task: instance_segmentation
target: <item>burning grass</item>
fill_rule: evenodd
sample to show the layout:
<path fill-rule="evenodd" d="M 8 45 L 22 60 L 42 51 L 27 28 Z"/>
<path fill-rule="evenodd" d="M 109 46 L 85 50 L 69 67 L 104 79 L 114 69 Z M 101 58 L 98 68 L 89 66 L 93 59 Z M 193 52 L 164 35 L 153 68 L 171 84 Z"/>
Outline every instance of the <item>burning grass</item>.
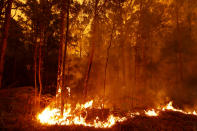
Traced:
<path fill-rule="evenodd" d="M 57 114 L 60 113 L 60 109 L 55 106 L 53 102 L 40 113 L 36 115 L 36 119 L 34 119 L 35 115 L 33 111 L 34 110 L 30 111 L 30 109 L 33 109 L 33 105 L 25 103 L 27 99 L 24 97 L 33 98 L 27 101 L 33 101 L 34 96 L 34 92 L 33 88 L 17 88 L 19 89 L 7 90 L 0 90 L 0 111 L 0 130 L 83 130 L 81 131 L 88 130 L 118 130 L 116 131 L 123 130 L 197 130 L 197 117 L 194 111 L 188 112 L 178 109 L 174 108 L 172 102 L 160 107 L 151 109 L 146 109 L 145 111 L 121 113 L 107 109 L 96 108 L 93 100 L 86 103 L 73 105 L 69 104 L 65 105 L 65 113 L 67 113 L 67 117 L 63 119 Z M 55 120 L 49 124 L 46 123 L 51 119 Z M 43 115 L 42 119 L 45 123 L 38 118 Z M 66 124 L 66 121 L 70 121 L 70 124 Z M 107 122 L 111 120 L 111 125 Z M 68 113 L 69 106 L 71 111 Z M 48 96 L 42 95 L 48 98 Z M 49 114 L 45 113 L 48 112 Z"/>
<path fill-rule="evenodd" d="M 115 123 L 125 121 L 126 119 L 126 117 L 120 117 L 109 114 L 106 120 L 101 120 L 101 117 L 97 116 L 93 116 L 93 120 L 87 120 L 89 111 L 88 110 L 92 109 L 93 100 L 92 100 L 90 101 L 89 101 L 84 104 L 76 104 L 75 108 L 73 109 L 72 109 L 70 104 L 66 104 L 65 107 L 63 114 L 63 116 L 61 116 L 61 112 L 60 108 L 52 108 L 48 107 L 41 113 L 37 116 L 37 118 L 42 124 L 53 125 L 68 125 L 66 126 L 73 125 L 80 125 L 88 127 L 103 128 L 108 128 L 112 127 Z M 105 114 L 104 113 L 105 110 L 101 109 L 99 109 L 101 114 Z"/>
<path fill-rule="evenodd" d="M 140 113 L 138 112 L 132 113 L 128 113 L 124 116 L 114 116 L 114 114 L 109 112 L 108 114 L 107 112 L 107 116 L 104 120 L 100 114 L 100 116 L 96 115 L 92 115 L 93 118 L 90 120 L 88 120 L 88 115 L 90 111 L 90 110 L 94 110 L 93 105 L 93 100 L 92 100 L 90 101 L 89 101 L 84 104 L 76 104 L 75 108 L 71 108 L 71 104 L 66 104 L 64 109 L 63 116 L 59 115 L 61 114 L 60 108 L 55 108 L 48 106 L 48 107 L 44 109 L 44 111 L 39 114 L 38 114 L 37 118 L 40 122 L 41 123 L 45 125 L 59 125 L 74 126 L 74 125 L 87 127 L 102 128 L 110 128 L 114 126 L 114 125 L 118 123 L 122 123 L 137 116 L 138 116 L 159 117 L 162 112 L 169 112 L 167 111 L 182 113 L 180 114 L 192 115 L 197 116 L 196 111 L 191 112 L 187 112 L 179 109 L 177 109 L 172 106 L 172 102 L 170 102 L 165 106 L 154 109 L 148 110 Z M 99 109 L 98 109 L 102 115 L 103 113 L 104 109 Z"/>
<path fill-rule="evenodd" d="M 111 112 L 101 108 L 101 107 L 97 108 L 93 107 L 94 100 L 91 100 L 83 104 L 79 104 L 79 103 L 74 106 L 70 104 L 66 103 L 64 109 L 62 117 L 61 112 L 60 106 L 55 105 L 55 101 L 49 106 L 44 109 L 41 113 L 37 115 L 37 119 L 41 124 L 46 125 L 59 125 L 74 126 L 74 125 L 87 127 L 102 128 L 110 128 L 114 126 L 115 124 L 124 122 L 135 117 L 136 116 L 140 116 L 157 117 L 159 116 L 161 112 L 169 111 L 183 113 L 181 114 L 192 115 L 197 116 L 196 111 L 190 112 L 182 111 L 184 110 L 174 108 L 171 100 L 167 105 L 159 107 L 155 109 L 148 110 L 144 110 L 144 112 L 134 112 L 136 113 L 130 112 L 126 113 L 125 116 L 116 116 Z M 61 90 L 58 90 L 58 92 L 56 96 L 57 98 L 61 96 L 60 95 Z M 68 92 L 68 96 L 70 96 L 70 88 L 67 88 Z M 92 112 L 94 113 L 89 113 Z"/>

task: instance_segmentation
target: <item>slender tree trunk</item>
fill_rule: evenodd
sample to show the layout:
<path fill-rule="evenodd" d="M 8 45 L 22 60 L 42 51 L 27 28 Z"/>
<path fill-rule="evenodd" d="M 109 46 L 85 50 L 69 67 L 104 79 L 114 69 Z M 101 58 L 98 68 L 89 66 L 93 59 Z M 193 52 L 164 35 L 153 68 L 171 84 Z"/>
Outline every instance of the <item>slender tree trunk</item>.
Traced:
<path fill-rule="evenodd" d="M 133 59 L 134 61 L 133 56 L 133 51 L 134 53 L 133 48 L 134 47 L 129 47 L 128 52 L 129 53 L 128 56 L 129 56 L 128 59 L 129 60 L 128 63 L 129 64 L 128 71 L 129 72 L 128 76 L 128 80 L 129 94 L 129 108 L 132 109 L 133 109 L 133 103 L 132 105 L 133 95 L 133 91 L 134 91 L 133 89 L 134 85 L 133 87 L 134 83 L 134 81 L 133 77 L 134 79 L 133 74 L 135 73 L 132 72 L 134 68 L 133 67 L 132 65 L 134 65 Z"/>
<path fill-rule="evenodd" d="M 134 91 L 137 87 L 138 83 L 138 77 L 137 79 L 138 75 L 138 65 L 139 67 L 138 61 L 139 55 L 138 51 L 138 47 L 136 44 L 135 49 L 135 61 L 134 59 L 135 63 L 135 67 L 133 68 L 135 68 L 134 75 L 134 85 L 132 93 L 132 107 L 134 107 Z"/>
<path fill-rule="evenodd" d="M 64 50 L 65 46 L 64 48 L 65 36 L 65 22 L 66 14 L 64 9 L 65 5 L 63 0 L 62 2 L 61 17 L 61 21 L 60 36 L 59 52 L 58 61 L 58 68 L 57 83 L 57 91 L 58 95 L 57 96 L 61 95 L 61 105 L 62 103 L 63 92 L 62 89 L 63 91 L 62 87 L 63 89 L 62 84 L 62 80 L 63 70 L 62 72 L 63 68 L 62 69 L 63 65 L 62 67 L 63 60 L 62 59 L 64 54 Z M 61 106 L 61 115 L 63 115 L 63 109 Z"/>
<path fill-rule="evenodd" d="M 59 51 L 61 50 L 62 52 L 58 54 L 62 56 L 59 56 L 59 63 L 60 65 L 58 67 L 60 72 L 59 73 L 59 84 L 61 91 L 61 116 L 63 116 L 64 104 L 64 94 L 65 78 L 65 66 L 66 62 L 67 46 L 68 41 L 69 25 L 69 14 L 70 0 L 67 0 L 67 2 L 62 1 L 61 19 L 61 32 L 60 45 L 61 49 Z M 65 8 L 67 9 L 65 12 Z M 65 20 L 66 17 L 66 22 Z M 66 24 L 67 21 L 67 26 Z M 67 13 L 67 17 L 66 15 Z M 68 28 L 65 28 L 66 27 Z"/>
<path fill-rule="evenodd" d="M 93 39 L 95 39 L 96 28 L 97 24 L 97 19 L 98 11 L 97 13 L 98 4 L 99 0 L 95 0 L 95 4 L 94 17 L 92 28 L 93 28 L 93 32 L 92 39 L 93 40 L 92 46 L 89 60 L 88 65 L 88 69 L 85 77 L 84 86 L 84 97 L 86 100 L 88 89 L 87 89 L 88 87 L 88 83 L 90 75 L 92 65 L 93 61 L 94 54 L 95 50 L 95 47 L 96 41 L 94 40 Z"/>
<path fill-rule="evenodd" d="M 66 86 L 65 82 L 66 82 L 65 78 L 66 74 L 65 68 L 66 66 L 66 62 L 67 48 L 68 42 L 69 28 L 69 12 L 70 4 L 70 0 L 67 0 L 67 11 L 66 24 L 67 22 L 66 31 L 66 36 L 65 47 L 63 59 L 63 73 L 62 80 L 63 80 L 62 84 L 63 86 L 61 87 L 65 87 Z M 61 113 L 63 117 L 64 100 L 63 91 L 62 89 L 61 96 L 61 103 L 62 101 L 61 106 Z"/>
<path fill-rule="evenodd" d="M 61 92 L 62 88 L 61 87 L 61 76 L 62 76 L 61 72 L 62 74 L 61 70 L 62 60 L 61 62 L 62 58 L 61 60 L 62 56 L 62 42 L 60 42 L 59 47 L 58 63 L 58 67 L 57 78 L 57 82 L 56 97 L 56 103 L 58 107 L 59 103 L 59 96 Z"/>
<path fill-rule="evenodd" d="M 2 46 L 1 49 L 0 64 L 0 89 L 2 86 L 2 81 L 3 77 L 4 65 L 5 57 L 7 45 L 8 34 L 10 23 L 11 15 L 11 11 L 13 0 L 9 0 L 7 4 L 5 17 L 5 21 L 3 29 L 3 37 L 1 42 Z"/>
<path fill-rule="evenodd" d="M 178 34 L 180 31 L 179 16 L 179 8 L 180 7 L 176 6 L 176 28 L 177 32 L 176 36 L 177 44 L 177 49 L 176 58 L 177 56 L 176 60 L 177 58 L 176 64 L 177 72 L 176 76 L 177 74 L 176 79 L 177 79 L 176 86 L 180 88 L 182 86 L 183 76 L 183 56 L 182 49 L 182 45 L 180 41 L 180 35 Z"/>
<path fill-rule="evenodd" d="M 113 38 L 114 29 L 115 27 L 115 23 L 113 23 L 112 32 L 111 33 L 109 45 L 107 49 L 107 55 L 105 64 L 104 77 L 104 93 L 103 100 L 104 98 L 105 99 L 106 85 L 106 79 L 107 69 L 109 58 L 110 50 Z M 103 109 L 104 107 L 104 100 L 103 101 Z"/>
<path fill-rule="evenodd" d="M 36 36 L 34 41 L 35 43 L 34 56 L 34 79 L 35 93 L 35 106 L 37 106 L 37 90 L 38 92 L 37 87 L 37 47 L 38 49 L 37 40 L 37 34 L 35 34 Z"/>
<path fill-rule="evenodd" d="M 39 59 L 38 63 L 39 61 L 38 66 L 38 73 L 39 87 L 40 87 L 39 92 L 39 107 L 40 105 L 40 100 L 43 86 L 42 81 L 42 62 L 43 64 L 42 55 L 42 47 L 44 43 L 44 29 L 45 28 L 41 27 L 40 36 L 39 51 Z"/>

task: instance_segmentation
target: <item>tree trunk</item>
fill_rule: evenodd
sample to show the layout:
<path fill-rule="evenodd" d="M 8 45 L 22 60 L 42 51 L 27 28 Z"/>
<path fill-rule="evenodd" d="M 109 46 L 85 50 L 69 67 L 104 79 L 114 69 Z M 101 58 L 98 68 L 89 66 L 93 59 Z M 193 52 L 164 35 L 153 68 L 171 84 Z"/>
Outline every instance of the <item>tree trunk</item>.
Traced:
<path fill-rule="evenodd" d="M 2 81 L 3 77 L 4 65 L 5 57 L 7 45 L 8 33 L 10 24 L 11 14 L 11 9 L 13 1 L 14 0 L 9 0 L 7 4 L 5 17 L 5 21 L 3 29 L 3 36 L 1 44 L 2 44 L 1 51 L 0 66 L 0 89 L 2 86 Z"/>
<path fill-rule="evenodd" d="M 43 84 L 42 86 L 42 50 L 44 35 L 43 28 L 41 28 L 40 38 L 39 53 L 39 58 L 38 73 L 39 85 L 40 89 L 39 92 L 39 107 L 40 105 L 40 99 L 42 91 L 43 86 L 42 88 Z"/>
<path fill-rule="evenodd" d="M 178 34 L 180 31 L 179 16 L 179 8 L 178 6 L 174 7 L 176 8 L 176 27 L 177 33 L 176 35 L 177 45 L 176 60 L 177 58 L 176 65 L 177 70 L 176 79 L 176 85 L 179 89 L 180 88 L 182 87 L 183 75 L 183 56 L 182 49 L 182 45 L 180 41 L 180 35 Z"/>
<path fill-rule="evenodd" d="M 61 17 L 61 22 L 60 35 L 60 39 L 59 50 L 58 63 L 58 67 L 57 82 L 57 96 L 56 94 L 57 98 L 61 93 L 61 98 L 63 94 L 62 93 L 62 72 L 63 74 L 62 69 L 62 65 L 63 61 L 62 60 L 64 48 L 65 34 L 65 20 L 66 14 L 64 10 L 65 5 L 63 1 L 62 2 Z M 59 104 L 58 102 L 57 100 L 57 104 Z M 59 100 L 58 98 L 55 99 Z M 62 111 L 63 113 L 63 110 Z"/>
<path fill-rule="evenodd" d="M 94 17 L 93 23 L 92 27 L 93 25 L 92 29 L 93 27 L 93 31 L 92 40 L 93 40 L 92 45 L 91 52 L 88 64 L 88 69 L 85 77 L 84 86 L 84 97 L 86 100 L 87 94 L 88 89 L 86 88 L 88 88 L 87 84 L 88 86 L 88 82 L 89 78 L 92 65 L 93 61 L 94 54 L 95 50 L 95 46 L 96 42 L 94 39 L 95 39 L 95 34 L 96 30 L 97 22 L 98 9 L 96 8 L 98 8 L 98 4 L 99 0 L 95 0 L 95 4 Z"/>
<path fill-rule="evenodd" d="M 68 37 L 69 33 L 69 14 L 70 0 L 67 0 L 67 16 L 66 21 L 67 25 L 66 30 L 66 37 L 65 46 L 63 58 L 63 74 L 62 79 L 63 83 L 62 81 L 62 87 L 65 87 L 66 86 L 65 82 L 66 82 L 65 78 L 66 74 L 65 68 L 66 64 L 66 60 L 67 50 Z M 61 96 L 61 115 L 63 116 L 64 101 L 64 97 L 63 92 L 64 92 L 62 89 Z"/>
<path fill-rule="evenodd" d="M 37 104 L 37 47 L 38 49 L 37 42 L 37 34 L 35 34 L 36 36 L 34 41 L 35 43 L 34 57 L 34 79 L 35 93 L 35 107 Z"/>
<path fill-rule="evenodd" d="M 63 1 L 62 1 L 61 18 L 61 29 L 60 48 L 62 48 L 58 50 L 62 52 L 59 52 L 58 69 L 58 81 L 57 79 L 58 84 L 56 84 L 60 86 L 57 88 L 61 90 L 61 116 L 63 116 L 64 104 L 64 89 L 63 89 L 65 85 L 65 68 L 66 62 L 67 46 L 68 41 L 69 25 L 69 14 L 70 0 L 67 0 L 67 3 Z M 67 10 L 65 12 L 65 6 Z M 66 17 L 66 22 L 65 20 Z M 66 24 L 67 21 L 67 26 Z M 67 17 L 66 15 L 67 13 Z M 66 27 L 68 28 L 65 28 Z"/>
<path fill-rule="evenodd" d="M 115 23 L 113 23 L 113 25 L 110 39 L 109 45 L 107 49 L 107 55 L 105 64 L 104 77 L 104 93 L 103 100 L 105 98 L 106 84 L 106 79 L 107 69 L 109 58 L 110 50 L 113 38 L 114 29 L 115 27 Z M 103 107 L 101 108 L 104 108 L 104 100 L 103 103 Z"/>

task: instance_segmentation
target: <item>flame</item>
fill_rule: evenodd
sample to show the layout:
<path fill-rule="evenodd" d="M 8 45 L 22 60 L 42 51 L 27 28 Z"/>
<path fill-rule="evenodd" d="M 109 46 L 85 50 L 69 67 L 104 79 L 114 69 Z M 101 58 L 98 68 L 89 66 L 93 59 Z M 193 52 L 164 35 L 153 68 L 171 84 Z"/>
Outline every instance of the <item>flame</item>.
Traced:
<path fill-rule="evenodd" d="M 128 119 L 125 117 L 116 117 L 111 114 L 112 115 L 109 115 L 106 121 L 101 121 L 97 115 L 96 119 L 92 121 L 94 122 L 86 122 L 86 116 L 84 116 L 83 117 L 82 112 L 86 112 L 87 113 L 86 109 L 88 108 L 92 108 L 93 100 L 89 101 L 84 104 L 77 104 L 74 110 L 73 108 L 73 111 L 70 104 L 66 105 L 67 109 L 64 109 L 63 116 L 61 116 L 61 110 L 58 108 L 52 108 L 48 107 L 41 113 L 37 116 L 37 118 L 40 122 L 40 123 L 48 125 L 80 125 L 89 127 L 102 128 L 109 128 L 116 124 L 118 122 L 122 122 Z"/>
<path fill-rule="evenodd" d="M 193 115 L 197 115 L 196 111 L 193 111 L 192 113 Z"/>
<path fill-rule="evenodd" d="M 61 88 L 59 87 L 56 95 L 56 99 L 59 95 L 60 97 L 61 89 Z"/>
<path fill-rule="evenodd" d="M 113 126 L 117 123 L 126 121 L 128 117 L 131 118 L 133 118 L 139 115 L 142 115 L 138 112 L 129 112 L 127 116 L 123 117 L 114 116 L 113 114 L 110 114 L 106 120 L 100 120 L 99 116 L 96 116 L 95 119 L 90 122 L 89 121 L 87 122 L 86 120 L 88 111 L 86 110 L 93 108 L 93 100 L 91 100 L 83 104 L 76 104 L 75 107 L 71 107 L 71 104 L 66 104 L 63 112 L 63 116 L 61 116 L 61 109 L 57 107 L 53 107 L 49 106 L 43 110 L 40 114 L 37 115 L 37 120 L 39 120 L 41 124 L 52 125 L 68 125 L 66 126 L 75 125 L 79 125 L 88 127 L 103 128 L 109 128 Z M 159 114 L 161 111 L 165 111 L 169 110 L 177 112 L 181 112 L 181 113 L 193 115 L 197 116 L 197 115 L 196 111 L 191 112 L 187 112 L 180 109 L 177 109 L 173 107 L 173 103 L 171 100 L 167 105 L 162 107 L 158 107 L 157 109 L 153 109 L 149 110 L 148 111 L 144 110 L 145 115 L 152 117 L 159 116 Z M 62 90 L 58 91 L 59 92 Z"/>
<path fill-rule="evenodd" d="M 180 111 L 176 109 L 172 106 L 172 104 L 173 102 L 171 100 L 166 106 L 162 108 L 163 111 L 167 110 Z"/>
<path fill-rule="evenodd" d="M 93 101 L 93 100 L 90 101 L 85 103 L 82 107 L 87 108 L 88 108 L 92 107 Z"/>
<path fill-rule="evenodd" d="M 171 110 L 171 111 L 180 112 L 184 114 L 188 114 L 195 115 L 197 116 L 197 115 L 196 111 L 190 112 L 182 111 L 184 110 L 174 108 L 172 104 L 174 103 L 171 101 L 167 104 L 167 105 L 162 108 L 162 111 Z M 159 107 L 158 109 L 160 109 Z"/>
<path fill-rule="evenodd" d="M 146 115 L 149 116 L 158 116 L 160 114 L 153 109 L 151 110 L 146 111 L 144 110 Z"/>
<path fill-rule="evenodd" d="M 68 92 L 68 96 L 71 96 L 71 91 L 70 87 L 66 87 L 66 88 Z"/>

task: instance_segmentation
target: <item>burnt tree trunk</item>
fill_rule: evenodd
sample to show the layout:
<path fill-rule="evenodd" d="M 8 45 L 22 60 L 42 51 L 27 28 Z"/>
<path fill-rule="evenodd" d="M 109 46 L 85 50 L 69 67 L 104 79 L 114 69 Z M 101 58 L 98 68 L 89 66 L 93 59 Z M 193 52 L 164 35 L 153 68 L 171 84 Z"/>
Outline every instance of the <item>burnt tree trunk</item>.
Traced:
<path fill-rule="evenodd" d="M 9 0 L 7 4 L 5 16 L 5 20 L 3 28 L 3 37 L 1 42 L 2 46 L 1 49 L 0 64 L 0 89 L 2 86 L 2 81 L 3 77 L 4 65 L 5 57 L 7 45 L 8 34 L 10 23 L 11 15 L 11 11 L 13 0 Z"/>

